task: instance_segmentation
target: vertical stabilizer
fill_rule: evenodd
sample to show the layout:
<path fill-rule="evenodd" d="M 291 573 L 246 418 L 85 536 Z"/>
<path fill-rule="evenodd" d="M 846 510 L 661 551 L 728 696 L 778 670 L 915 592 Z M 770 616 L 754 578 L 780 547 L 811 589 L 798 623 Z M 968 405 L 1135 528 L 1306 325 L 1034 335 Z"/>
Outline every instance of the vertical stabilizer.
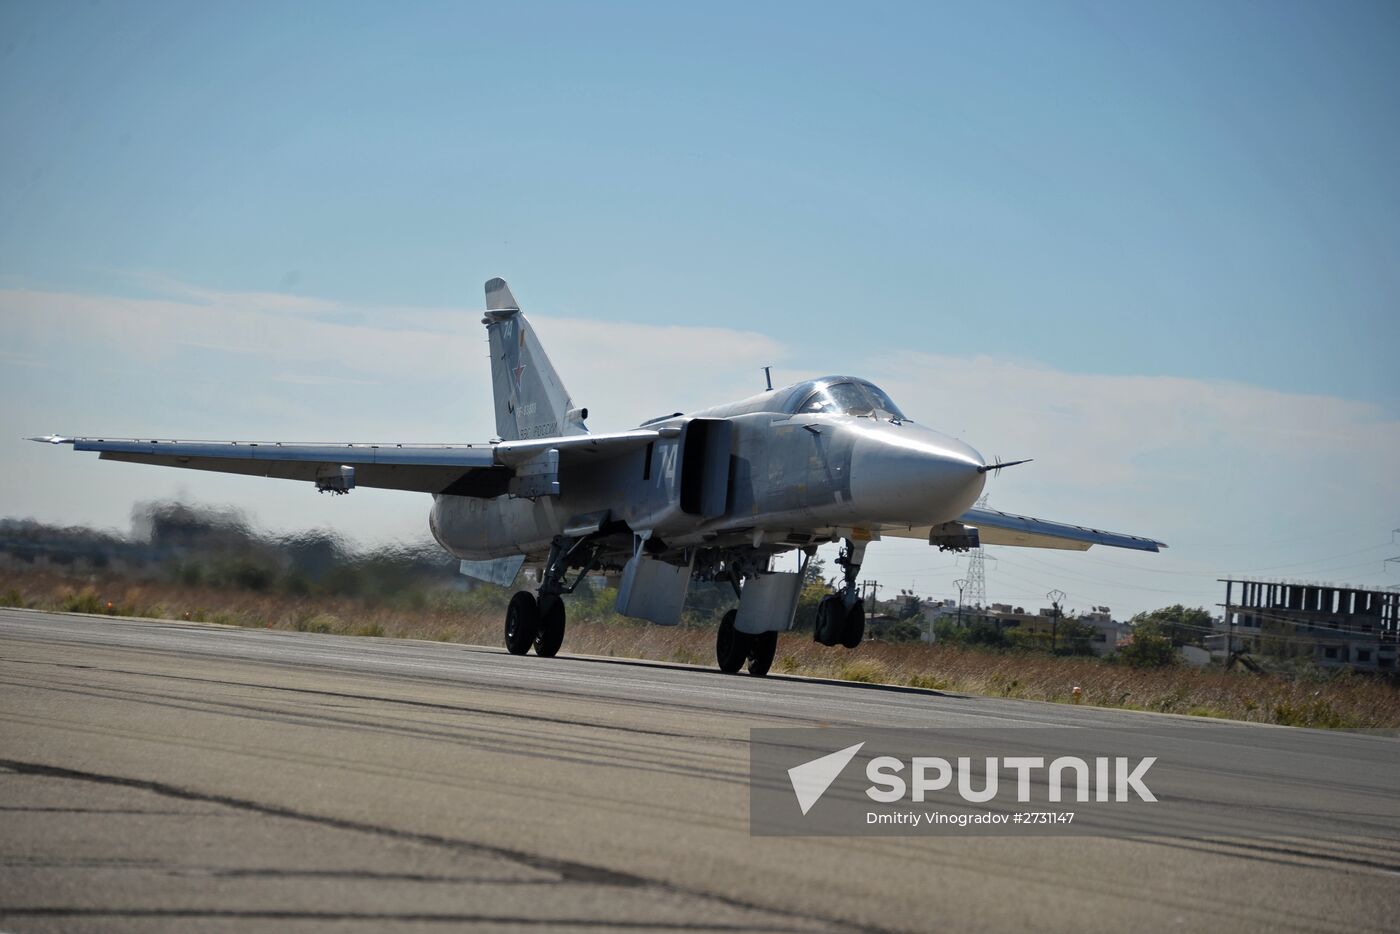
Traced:
<path fill-rule="evenodd" d="M 586 433 L 586 410 L 574 410 L 572 401 L 505 281 L 496 277 L 485 284 L 486 312 L 483 322 L 487 328 L 490 346 L 497 435 L 504 440 L 539 438 Z"/>

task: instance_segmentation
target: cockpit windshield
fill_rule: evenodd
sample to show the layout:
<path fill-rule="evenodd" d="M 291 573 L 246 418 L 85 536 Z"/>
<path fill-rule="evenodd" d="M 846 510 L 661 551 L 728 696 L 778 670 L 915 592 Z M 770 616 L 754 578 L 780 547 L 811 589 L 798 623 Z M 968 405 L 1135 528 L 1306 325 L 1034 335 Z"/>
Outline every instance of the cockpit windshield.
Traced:
<path fill-rule="evenodd" d="M 797 413 L 834 413 L 890 419 L 903 422 L 906 418 L 886 393 L 874 385 L 861 381 L 841 381 L 828 383 L 819 383 L 816 388 L 799 406 Z"/>

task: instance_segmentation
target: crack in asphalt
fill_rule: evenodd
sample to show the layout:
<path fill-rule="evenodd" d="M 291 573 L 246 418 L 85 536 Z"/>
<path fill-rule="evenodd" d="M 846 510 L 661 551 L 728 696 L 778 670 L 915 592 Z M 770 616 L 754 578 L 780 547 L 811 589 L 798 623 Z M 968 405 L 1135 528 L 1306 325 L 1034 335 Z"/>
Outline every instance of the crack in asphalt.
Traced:
<path fill-rule="evenodd" d="M 418 843 L 476 855 L 486 855 L 558 876 L 559 882 L 665 892 L 711 901 L 739 909 L 771 915 L 779 912 L 764 906 L 655 879 L 570 860 L 548 857 L 508 848 L 439 835 L 396 829 L 347 819 L 309 813 L 220 794 L 201 792 L 156 781 L 104 774 L 18 760 L 0 759 L 0 768 L 17 774 L 83 781 L 141 790 L 176 799 L 216 804 L 262 815 L 305 822 L 331 828 Z M 574 924 L 592 927 L 610 926 L 688 930 L 794 930 L 790 927 L 744 925 L 665 924 L 575 919 L 536 921 L 521 918 L 467 915 L 320 913 L 132 909 L 131 917 L 227 917 L 278 920 L 321 919 L 329 920 L 444 921 L 529 925 Z M 33 906 L 0 909 L 0 915 L 123 917 L 123 909 L 73 909 Z M 851 931 L 882 932 L 886 929 L 825 917 L 787 912 L 795 920 L 838 926 Z"/>

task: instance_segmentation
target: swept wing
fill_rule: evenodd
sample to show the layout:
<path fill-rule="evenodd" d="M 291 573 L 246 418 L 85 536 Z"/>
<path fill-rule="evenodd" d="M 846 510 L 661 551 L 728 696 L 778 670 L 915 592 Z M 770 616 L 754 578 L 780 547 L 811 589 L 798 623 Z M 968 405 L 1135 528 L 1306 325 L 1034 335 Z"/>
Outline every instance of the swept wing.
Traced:
<path fill-rule="evenodd" d="M 977 529 L 981 544 L 1003 545 L 1083 551 L 1097 544 L 1133 550 L 1156 552 L 1168 546 L 1152 539 L 980 508 L 972 508 L 959 518 L 958 524 Z M 894 537 L 918 538 L 927 540 L 934 530 L 929 526 L 898 528 L 883 527 L 880 533 Z"/>
<path fill-rule="evenodd" d="M 313 482 L 335 479 L 342 467 L 354 468 L 354 486 L 487 497 L 504 494 L 517 467 L 551 450 L 558 450 L 560 459 L 613 457 L 670 435 L 664 430 L 640 429 L 627 432 L 476 444 L 322 443 L 211 441 L 50 436 L 29 439 L 54 444 L 70 444 L 77 451 L 97 452 L 101 459 Z"/>

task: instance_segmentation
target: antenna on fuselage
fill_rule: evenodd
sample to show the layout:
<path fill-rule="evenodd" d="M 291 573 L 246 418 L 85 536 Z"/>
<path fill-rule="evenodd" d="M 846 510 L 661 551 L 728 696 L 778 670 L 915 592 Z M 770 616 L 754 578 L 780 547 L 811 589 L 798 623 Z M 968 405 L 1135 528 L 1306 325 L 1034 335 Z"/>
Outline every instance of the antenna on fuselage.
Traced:
<path fill-rule="evenodd" d="M 773 388 L 771 376 L 771 366 L 765 366 L 762 368 L 765 374 L 766 384 L 767 391 L 771 391 Z"/>

